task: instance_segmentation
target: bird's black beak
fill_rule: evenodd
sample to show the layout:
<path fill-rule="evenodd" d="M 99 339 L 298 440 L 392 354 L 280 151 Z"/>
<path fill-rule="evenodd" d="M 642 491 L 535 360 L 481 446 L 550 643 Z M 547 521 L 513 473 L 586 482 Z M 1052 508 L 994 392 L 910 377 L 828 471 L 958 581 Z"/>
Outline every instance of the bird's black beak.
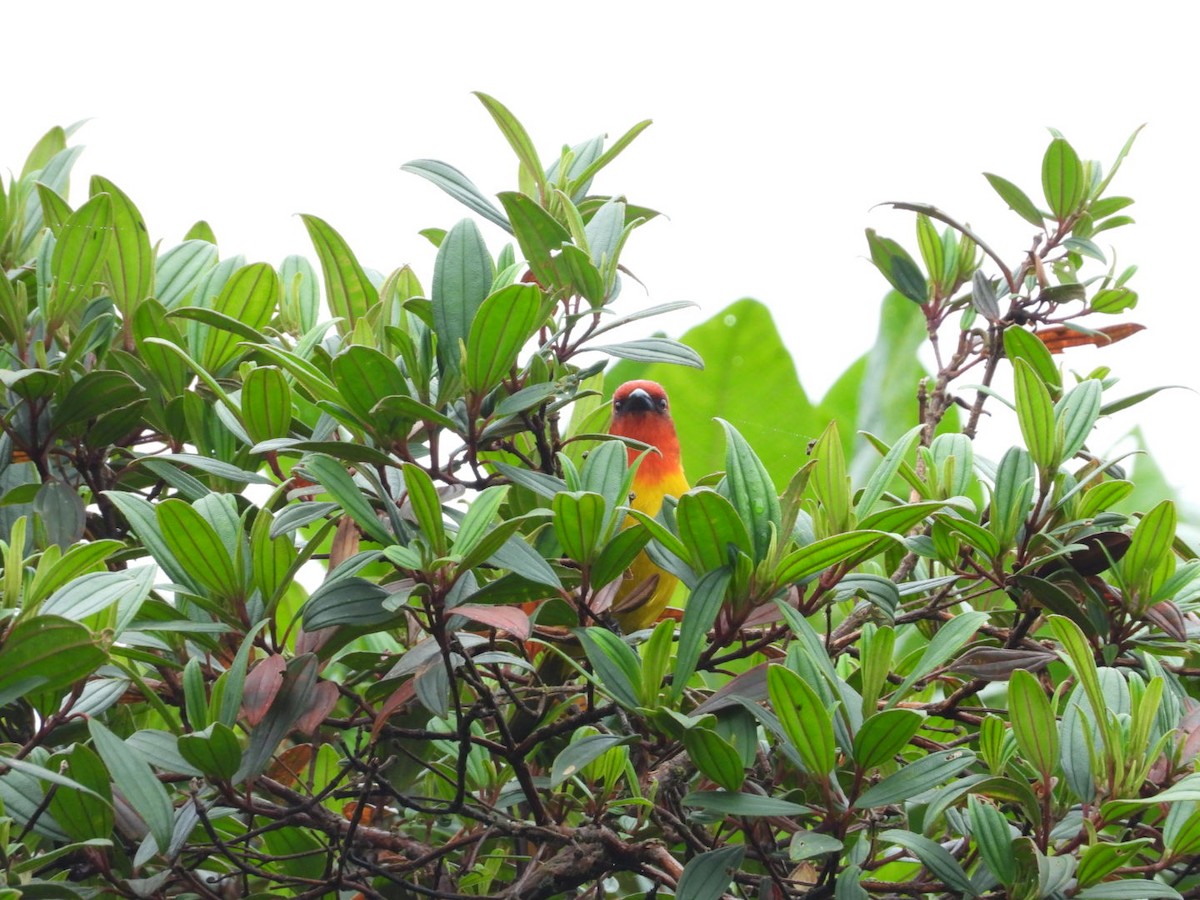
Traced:
<path fill-rule="evenodd" d="M 627 395 L 624 402 L 622 411 L 627 413 L 634 412 L 647 412 L 654 411 L 655 407 L 654 401 L 648 392 L 644 389 L 638 388 Z"/>

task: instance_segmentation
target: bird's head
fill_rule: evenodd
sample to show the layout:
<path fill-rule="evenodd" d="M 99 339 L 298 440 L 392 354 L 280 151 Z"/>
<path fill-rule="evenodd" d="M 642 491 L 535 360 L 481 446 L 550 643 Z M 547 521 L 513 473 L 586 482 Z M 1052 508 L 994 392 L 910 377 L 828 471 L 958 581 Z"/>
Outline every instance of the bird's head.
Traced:
<path fill-rule="evenodd" d="M 653 446 L 658 450 L 657 454 L 651 453 L 642 463 L 643 470 L 661 465 L 679 466 L 679 445 L 666 393 L 662 386 L 653 381 L 637 380 L 623 383 L 613 394 L 610 434 L 631 438 Z M 630 463 L 640 455 L 638 450 L 630 449 Z"/>
<path fill-rule="evenodd" d="M 669 418 L 669 402 L 665 391 L 659 383 L 643 380 L 625 382 L 614 392 L 612 403 L 614 422 L 625 419 L 634 420 L 645 416 Z"/>

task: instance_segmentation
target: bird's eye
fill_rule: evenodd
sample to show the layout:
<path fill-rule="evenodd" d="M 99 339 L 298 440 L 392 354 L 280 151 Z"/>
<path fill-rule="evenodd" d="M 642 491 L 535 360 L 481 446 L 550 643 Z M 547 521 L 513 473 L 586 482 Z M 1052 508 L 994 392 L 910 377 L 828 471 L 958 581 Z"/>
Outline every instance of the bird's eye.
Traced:
<path fill-rule="evenodd" d="M 623 405 L 623 401 L 615 399 L 614 398 L 613 403 L 614 410 L 619 412 Z"/>
<path fill-rule="evenodd" d="M 666 398 L 660 398 L 657 402 L 658 409 L 662 411 L 667 411 L 668 403 Z"/>

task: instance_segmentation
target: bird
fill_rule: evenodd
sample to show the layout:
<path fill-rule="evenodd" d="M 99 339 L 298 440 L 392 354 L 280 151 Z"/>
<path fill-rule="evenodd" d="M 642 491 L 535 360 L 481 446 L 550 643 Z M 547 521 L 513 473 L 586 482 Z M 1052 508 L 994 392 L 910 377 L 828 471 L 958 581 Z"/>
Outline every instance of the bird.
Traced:
<path fill-rule="evenodd" d="M 664 388 L 656 382 L 645 380 L 627 381 L 617 388 L 612 397 L 611 435 L 633 439 L 648 445 L 653 449 L 645 451 L 632 447 L 628 449 L 629 465 L 638 465 L 632 484 L 630 507 L 650 517 L 658 516 L 666 496 L 678 497 L 690 489 L 682 465 L 680 444 L 670 412 L 670 404 Z M 653 625 L 667 606 L 678 579 L 660 568 L 642 551 L 634 560 L 613 601 L 614 616 L 624 632 L 630 633 Z M 635 595 L 643 592 L 656 576 L 650 594 L 637 603 Z"/>
<path fill-rule="evenodd" d="M 647 450 L 630 447 L 628 451 L 629 466 L 636 466 L 629 506 L 651 517 L 659 514 L 666 496 L 678 497 L 690 489 L 682 468 L 680 447 L 665 390 L 656 382 L 643 380 L 625 382 L 613 393 L 610 435 L 634 439 L 651 447 Z M 670 599 L 678 579 L 660 568 L 642 551 L 635 558 L 614 596 L 611 607 L 613 616 L 623 632 L 630 633 L 649 627 L 657 621 Z M 549 704 L 543 700 L 516 711 L 509 724 L 510 735 L 517 741 L 523 741 L 530 735 L 548 711 Z M 544 685 L 561 684 L 569 669 L 559 653 L 545 653 L 537 666 L 537 679 Z M 574 657 L 582 656 L 581 647 L 562 646 L 563 652 Z M 637 523 L 629 516 L 625 528 Z"/>

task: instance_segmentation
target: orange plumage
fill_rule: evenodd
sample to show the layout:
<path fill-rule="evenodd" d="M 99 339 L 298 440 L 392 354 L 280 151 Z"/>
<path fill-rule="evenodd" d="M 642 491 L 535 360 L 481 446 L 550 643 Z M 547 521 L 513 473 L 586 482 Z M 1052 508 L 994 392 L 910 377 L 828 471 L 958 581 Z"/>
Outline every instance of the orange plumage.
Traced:
<path fill-rule="evenodd" d="M 610 434 L 638 440 L 655 448 L 641 457 L 633 482 L 631 507 L 649 516 L 657 516 L 666 496 L 678 497 L 689 489 L 682 467 L 679 441 L 670 415 L 668 398 L 662 386 L 652 381 L 639 380 L 624 383 L 613 394 Z M 665 609 L 678 579 L 658 568 L 643 551 L 636 557 L 630 568 L 630 576 L 619 590 L 613 604 L 619 622 L 626 633 L 651 626 Z M 622 602 L 655 575 L 659 578 L 649 598 L 634 608 L 621 612 Z M 629 460 L 632 466 L 642 452 L 630 447 Z"/>

